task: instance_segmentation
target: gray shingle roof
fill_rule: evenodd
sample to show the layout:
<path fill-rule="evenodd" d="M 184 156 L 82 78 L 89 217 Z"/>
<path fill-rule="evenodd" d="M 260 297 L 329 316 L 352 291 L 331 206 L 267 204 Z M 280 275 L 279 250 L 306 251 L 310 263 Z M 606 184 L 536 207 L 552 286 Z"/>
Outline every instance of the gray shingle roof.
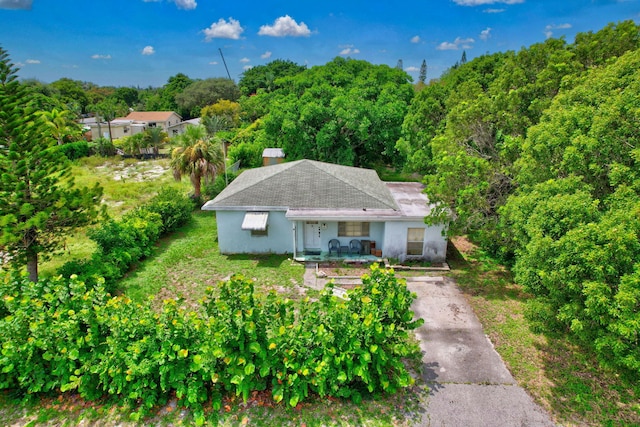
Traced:
<path fill-rule="evenodd" d="M 258 208 L 262 207 L 301 208 L 370 209 L 399 209 L 390 191 L 373 170 L 338 165 L 309 160 L 300 160 L 292 162 L 258 168 L 245 171 L 239 176 L 213 200 L 202 207 L 206 210 L 215 210 L 219 208 Z"/>

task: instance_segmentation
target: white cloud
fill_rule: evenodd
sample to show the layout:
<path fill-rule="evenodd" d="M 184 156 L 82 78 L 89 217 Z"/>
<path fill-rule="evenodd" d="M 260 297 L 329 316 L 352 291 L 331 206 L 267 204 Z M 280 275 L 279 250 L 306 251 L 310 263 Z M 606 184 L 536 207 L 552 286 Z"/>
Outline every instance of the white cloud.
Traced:
<path fill-rule="evenodd" d="M 195 0 L 174 0 L 174 1 L 178 8 L 188 10 L 192 10 L 196 8 L 197 4 Z"/>
<path fill-rule="evenodd" d="M 506 4 L 515 4 L 524 3 L 524 0 L 453 0 L 456 4 L 464 6 L 472 6 L 487 5 L 499 3 Z"/>
<path fill-rule="evenodd" d="M 278 37 L 292 36 L 293 37 L 307 37 L 312 33 L 304 22 L 298 24 L 294 19 L 287 15 L 284 16 L 277 18 L 272 26 L 266 25 L 261 26 L 258 34 L 267 36 Z"/>
<path fill-rule="evenodd" d="M 261 55 L 261 58 L 264 59 L 268 59 L 272 56 L 272 52 L 270 51 L 266 51 L 265 53 Z"/>
<path fill-rule="evenodd" d="M 561 24 L 557 25 L 553 24 L 547 25 L 545 28 L 544 33 L 547 38 L 551 38 L 553 36 L 553 32 L 554 30 L 563 29 L 568 29 L 572 28 L 572 24 L 564 23 L 566 24 Z"/>
<path fill-rule="evenodd" d="M 488 27 L 484 30 L 482 30 L 479 36 L 480 39 L 484 41 L 488 40 L 491 36 L 491 34 L 492 28 Z"/>
<path fill-rule="evenodd" d="M 250 62 L 250 59 L 245 57 L 241 59 L 240 60 L 241 63 L 246 63 Z"/>
<path fill-rule="evenodd" d="M 176 4 L 177 7 L 181 9 L 191 10 L 196 8 L 197 4 L 195 0 L 169 0 Z M 143 0 L 143 2 L 159 2 L 163 0 L 161 0 Z"/>
<path fill-rule="evenodd" d="M 153 46 L 145 46 L 142 50 L 142 55 L 151 55 L 155 54 L 155 50 Z"/>
<path fill-rule="evenodd" d="M 457 50 L 458 48 L 458 46 L 456 44 L 448 42 L 443 42 L 435 48 L 438 50 Z"/>
<path fill-rule="evenodd" d="M 26 62 L 26 64 L 40 64 L 41 62 L 40 60 L 32 59 L 28 59 L 24 62 Z"/>
<path fill-rule="evenodd" d="M 111 59 L 111 55 L 110 55 L 95 54 L 90 57 L 93 59 L 98 59 L 109 60 Z"/>
<path fill-rule="evenodd" d="M 32 7 L 32 0 L 0 0 L 0 9 L 19 9 L 30 10 Z"/>
<path fill-rule="evenodd" d="M 215 38 L 222 38 L 238 40 L 244 29 L 240 26 L 240 22 L 230 17 L 228 23 L 225 19 L 221 18 L 217 22 L 212 24 L 209 28 L 202 30 L 205 34 L 205 40 L 210 41 Z"/>
<path fill-rule="evenodd" d="M 209 62 L 209 65 L 218 65 L 218 62 L 216 61 L 213 61 Z"/>
<path fill-rule="evenodd" d="M 411 38 L 411 43 L 418 43 L 422 40 L 421 39 L 418 35 L 415 36 Z"/>
<path fill-rule="evenodd" d="M 506 9 L 500 9 L 488 8 L 490 9 L 486 9 L 482 12 L 486 13 L 490 13 L 492 14 L 505 12 Z"/>
<path fill-rule="evenodd" d="M 435 48 L 438 50 L 457 50 L 461 47 L 465 49 L 470 49 L 474 46 L 472 45 L 476 41 L 472 38 L 462 38 L 458 37 L 452 42 L 443 42 Z"/>
<path fill-rule="evenodd" d="M 353 47 L 353 45 L 348 45 L 346 46 L 340 46 L 342 49 L 342 51 L 338 54 L 343 55 L 352 55 L 359 54 L 360 52 L 360 50 L 356 48 Z"/>
<path fill-rule="evenodd" d="M 245 65 L 244 67 L 243 65 L 243 70 L 246 71 L 251 69 L 254 67 L 251 65 Z"/>
<path fill-rule="evenodd" d="M 408 66 L 410 67 L 406 67 L 405 70 L 407 72 L 418 72 L 420 69 L 418 67 L 412 66 Z"/>

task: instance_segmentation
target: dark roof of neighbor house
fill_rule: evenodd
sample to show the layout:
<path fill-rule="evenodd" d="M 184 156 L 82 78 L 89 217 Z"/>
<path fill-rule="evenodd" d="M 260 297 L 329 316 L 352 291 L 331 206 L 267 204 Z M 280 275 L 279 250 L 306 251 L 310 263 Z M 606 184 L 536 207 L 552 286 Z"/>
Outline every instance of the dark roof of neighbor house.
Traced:
<path fill-rule="evenodd" d="M 298 209 L 302 208 L 323 209 L 377 209 L 398 211 L 399 207 L 389 189 L 374 170 L 345 166 L 309 160 L 296 161 L 247 170 L 240 175 L 214 199 L 203 206 L 203 210 L 227 210 L 235 208 L 246 210 L 265 208 Z"/>

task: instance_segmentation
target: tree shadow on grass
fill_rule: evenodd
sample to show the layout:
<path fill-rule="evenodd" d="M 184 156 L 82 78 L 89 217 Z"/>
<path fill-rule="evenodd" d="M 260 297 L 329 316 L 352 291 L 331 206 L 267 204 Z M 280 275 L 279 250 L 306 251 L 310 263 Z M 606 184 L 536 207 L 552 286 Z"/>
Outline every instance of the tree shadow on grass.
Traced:
<path fill-rule="evenodd" d="M 621 373 L 604 368 L 599 363 L 591 350 L 570 342 L 567 338 L 546 333 L 546 342 L 535 345 L 543 355 L 544 377 L 554 380 L 549 389 L 551 394 L 547 399 L 555 414 L 559 415 L 564 422 L 577 425 L 640 425 L 640 382 Z"/>

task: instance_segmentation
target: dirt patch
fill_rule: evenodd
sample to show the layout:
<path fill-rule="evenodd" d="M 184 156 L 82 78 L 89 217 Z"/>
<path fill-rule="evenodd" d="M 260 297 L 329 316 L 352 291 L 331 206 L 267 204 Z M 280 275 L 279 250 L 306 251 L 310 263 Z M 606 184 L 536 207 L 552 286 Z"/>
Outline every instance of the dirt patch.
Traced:
<path fill-rule="evenodd" d="M 352 277 L 359 277 L 370 272 L 369 265 L 367 264 L 349 264 L 334 262 L 328 262 L 318 264 L 318 275 L 326 277 L 345 277 L 343 276 Z"/>

